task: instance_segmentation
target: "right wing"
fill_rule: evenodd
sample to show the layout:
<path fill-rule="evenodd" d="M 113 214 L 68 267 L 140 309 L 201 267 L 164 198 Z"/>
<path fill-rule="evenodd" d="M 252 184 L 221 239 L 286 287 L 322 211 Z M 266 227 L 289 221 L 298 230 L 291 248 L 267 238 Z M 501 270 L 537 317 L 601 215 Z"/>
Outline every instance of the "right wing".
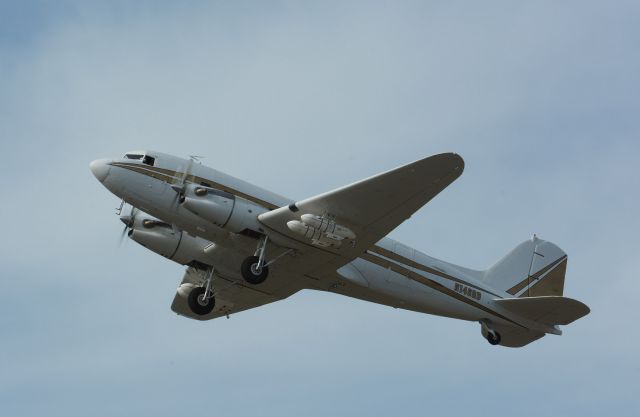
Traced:
<path fill-rule="evenodd" d="M 172 303 L 171 308 L 176 313 L 193 319 L 202 320 L 208 320 L 224 316 L 264 305 L 270 303 L 281 300 L 296 292 L 296 290 L 275 295 L 262 291 L 258 288 L 250 287 L 239 281 L 229 280 L 216 275 L 214 279 L 215 284 L 215 306 L 212 312 L 206 315 L 201 316 L 193 313 L 188 305 L 187 298 L 189 293 L 194 287 L 201 286 L 205 278 L 206 272 L 192 267 L 188 267 Z"/>

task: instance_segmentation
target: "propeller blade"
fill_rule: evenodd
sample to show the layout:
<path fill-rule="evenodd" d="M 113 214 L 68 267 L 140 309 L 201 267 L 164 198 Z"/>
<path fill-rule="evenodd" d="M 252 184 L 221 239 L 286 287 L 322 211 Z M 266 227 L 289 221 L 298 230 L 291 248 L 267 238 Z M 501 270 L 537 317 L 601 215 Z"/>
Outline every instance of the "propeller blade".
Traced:
<path fill-rule="evenodd" d="M 119 246 L 120 248 L 125 240 L 125 236 L 127 235 L 128 227 L 126 224 L 125 227 L 123 229 L 121 235 L 120 233 L 119 243 L 118 247 Z"/>
<path fill-rule="evenodd" d="M 190 158 L 187 164 L 187 166 L 185 171 L 182 176 L 181 181 L 182 184 L 183 186 L 187 178 L 190 174 L 193 164 L 193 159 Z"/>
<path fill-rule="evenodd" d="M 171 187 L 176 193 L 174 201 L 174 205 L 177 207 L 181 199 L 184 195 L 185 185 L 187 179 L 190 175 L 194 160 L 191 156 L 178 182 L 171 185 Z"/>
<path fill-rule="evenodd" d="M 120 236 L 119 242 L 119 246 L 121 246 L 125 240 L 125 235 L 127 235 L 128 230 L 134 227 L 135 221 L 135 217 L 138 210 L 132 205 L 130 210 L 129 215 L 120 216 L 120 220 L 124 223 L 125 226 Z"/>

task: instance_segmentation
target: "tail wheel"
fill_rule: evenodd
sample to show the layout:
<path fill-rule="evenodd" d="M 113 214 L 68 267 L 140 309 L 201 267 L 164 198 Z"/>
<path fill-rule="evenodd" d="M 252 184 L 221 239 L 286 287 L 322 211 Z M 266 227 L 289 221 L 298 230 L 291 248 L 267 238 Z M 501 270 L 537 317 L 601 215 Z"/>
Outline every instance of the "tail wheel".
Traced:
<path fill-rule="evenodd" d="M 268 275 L 268 267 L 266 266 L 259 267 L 259 257 L 255 256 L 250 256 L 244 260 L 241 266 L 241 273 L 243 277 L 248 283 L 256 285 L 261 283 L 265 281 Z"/>
<path fill-rule="evenodd" d="M 188 297 L 188 304 L 190 308 L 195 314 L 200 315 L 205 315 L 210 313 L 213 309 L 215 305 L 215 299 L 212 295 L 208 294 L 204 287 L 195 287 L 190 293 Z"/>
<path fill-rule="evenodd" d="M 487 335 L 487 339 L 490 344 L 492 345 L 496 345 L 500 344 L 501 340 L 500 334 L 496 332 L 489 332 Z"/>

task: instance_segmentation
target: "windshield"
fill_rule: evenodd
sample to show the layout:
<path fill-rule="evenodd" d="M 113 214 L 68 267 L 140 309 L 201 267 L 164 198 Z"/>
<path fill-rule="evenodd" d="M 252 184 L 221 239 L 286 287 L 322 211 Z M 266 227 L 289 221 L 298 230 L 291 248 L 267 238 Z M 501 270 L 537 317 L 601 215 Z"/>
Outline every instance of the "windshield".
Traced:
<path fill-rule="evenodd" d="M 127 153 L 124 158 L 126 159 L 135 160 L 142 160 L 142 163 L 151 166 L 153 166 L 155 162 L 155 157 L 153 157 L 149 155 L 140 154 L 136 153 Z"/>

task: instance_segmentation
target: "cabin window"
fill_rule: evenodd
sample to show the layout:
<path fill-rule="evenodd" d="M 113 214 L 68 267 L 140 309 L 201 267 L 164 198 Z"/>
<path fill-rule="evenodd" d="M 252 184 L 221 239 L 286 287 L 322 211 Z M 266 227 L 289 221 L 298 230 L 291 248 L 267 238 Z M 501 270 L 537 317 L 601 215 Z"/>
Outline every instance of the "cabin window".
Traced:
<path fill-rule="evenodd" d="M 147 155 L 148 156 L 144 156 L 143 160 L 143 164 L 147 164 L 148 165 L 153 166 L 155 161 L 155 158 Z"/>
<path fill-rule="evenodd" d="M 125 157 L 127 159 L 139 160 L 143 158 L 143 155 L 139 154 L 126 154 Z"/>

